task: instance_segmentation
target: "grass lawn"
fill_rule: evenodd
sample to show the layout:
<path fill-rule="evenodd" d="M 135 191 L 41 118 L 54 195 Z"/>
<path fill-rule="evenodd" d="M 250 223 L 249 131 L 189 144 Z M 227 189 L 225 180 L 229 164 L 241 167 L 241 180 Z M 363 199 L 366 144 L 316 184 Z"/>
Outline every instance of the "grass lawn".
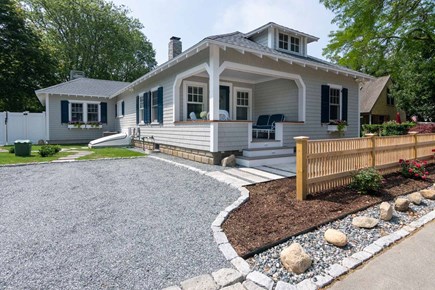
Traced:
<path fill-rule="evenodd" d="M 97 148 L 89 149 L 95 153 L 85 156 L 81 157 L 77 160 L 90 160 L 95 159 L 106 158 L 133 157 L 144 156 L 145 154 L 127 149 L 128 148 L 114 147 L 107 147 L 103 148 Z"/>
<path fill-rule="evenodd" d="M 19 157 L 7 152 L 0 152 L 0 165 L 8 164 L 27 163 L 42 162 L 46 162 L 56 160 L 62 157 L 74 154 L 74 151 L 78 150 L 81 151 L 91 151 L 95 153 L 80 158 L 77 160 L 89 160 L 105 158 L 130 157 L 144 156 L 145 155 L 139 152 L 132 151 L 126 148 L 116 147 L 109 147 L 103 148 L 89 149 L 86 144 L 69 144 L 67 145 L 60 145 L 62 149 L 67 150 L 58 153 L 53 156 L 47 157 L 40 157 L 37 151 L 43 146 L 39 145 L 32 145 L 32 155 L 29 157 Z M 14 145 L 8 145 L 6 146 L 0 146 L 0 149 L 8 150 Z"/>

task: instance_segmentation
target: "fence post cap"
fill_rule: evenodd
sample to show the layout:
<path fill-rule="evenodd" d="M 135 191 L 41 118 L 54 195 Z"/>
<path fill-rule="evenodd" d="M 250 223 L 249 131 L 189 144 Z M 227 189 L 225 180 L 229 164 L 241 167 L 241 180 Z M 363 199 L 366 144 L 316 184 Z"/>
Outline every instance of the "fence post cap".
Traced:
<path fill-rule="evenodd" d="M 310 138 L 307 136 L 298 136 L 293 138 L 295 139 L 293 140 L 307 140 Z"/>
<path fill-rule="evenodd" d="M 377 135 L 373 133 L 372 133 L 367 133 L 366 132 L 365 137 L 373 137 Z"/>
<path fill-rule="evenodd" d="M 408 134 L 411 135 L 415 135 L 419 133 L 416 131 L 409 131 Z"/>

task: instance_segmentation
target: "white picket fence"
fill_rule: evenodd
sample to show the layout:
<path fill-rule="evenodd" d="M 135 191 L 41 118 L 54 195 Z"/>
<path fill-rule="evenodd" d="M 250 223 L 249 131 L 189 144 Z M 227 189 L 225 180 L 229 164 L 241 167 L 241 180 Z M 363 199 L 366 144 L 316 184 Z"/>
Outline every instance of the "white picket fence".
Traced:
<path fill-rule="evenodd" d="M 34 143 L 37 143 L 39 139 L 46 140 L 46 112 L 39 113 L 19 112 L 0 112 L 0 145 L 14 144 L 14 141 L 22 139 L 30 140 Z"/>

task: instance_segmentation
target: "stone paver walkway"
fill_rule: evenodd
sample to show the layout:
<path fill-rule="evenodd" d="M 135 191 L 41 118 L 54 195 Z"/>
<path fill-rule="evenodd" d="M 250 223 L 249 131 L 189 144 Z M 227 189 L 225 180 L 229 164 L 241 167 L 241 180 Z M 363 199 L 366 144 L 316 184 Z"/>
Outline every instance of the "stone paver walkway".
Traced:
<path fill-rule="evenodd" d="M 53 163 L 59 162 L 74 161 L 81 157 L 89 155 L 95 153 L 91 151 L 72 150 L 62 150 L 62 152 L 73 152 L 75 153 L 64 157 L 60 157 L 60 158 L 51 162 L 55 162 Z"/>

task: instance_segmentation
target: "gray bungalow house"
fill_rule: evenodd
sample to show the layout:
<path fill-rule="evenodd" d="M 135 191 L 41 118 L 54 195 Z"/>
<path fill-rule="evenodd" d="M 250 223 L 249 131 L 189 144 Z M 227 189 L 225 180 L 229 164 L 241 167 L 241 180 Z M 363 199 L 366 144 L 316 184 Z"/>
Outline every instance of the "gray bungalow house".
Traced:
<path fill-rule="evenodd" d="M 189 49 L 182 51 L 180 38 L 172 37 L 169 44 L 169 60 L 152 71 L 129 84 L 113 84 L 114 90 L 101 95 L 104 105 L 98 106 L 99 114 L 107 113 L 106 123 L 101 130 L 105 129 L 133 133 L 138 146 L 151 146 L 165 153 L 175 155 L 205 163 L 218 164 L 222 158 L 231 154 L 239 155 L 238 164 L 249 166 L 286 162 L 293 152 L 294 142 L 293 137 L 303 135 L 316 139 L 339 137 L 329 122 L 337 120 L 346 120 L 348 124 L 345 137 L 359 137 L 359 81 L 372 80 L 371 76 L 326 62 L 308 55 L 308 46 L 319 38 L 270 22 L 248 33 L 237 32 L 207 37 Z M 68 125 L 75 111 L 74 101 L 68 95 L 56 96 L 57 104 L 47 101 L 50 118 L 48 125 L 67 132 Z M 254 134 L 258 116 L 282 114 L 285 118 L 274 123 L 272 134 Z M 62 101 L 68 101 L 68 121 L 59 115 L 66 107 Z M 35 92 L 43 103 L 43 94 L 53 87 Z M 59 135 L 51 134 L 49 140 L 61 141 Z M 93 96 L 85 97 L 87 92 L 83 92 L 82 100 L 93 100 Z M 73 132 L 64 135 L 69 139 Z M 77 130 L 79 135 L 84 130 Z"/>

